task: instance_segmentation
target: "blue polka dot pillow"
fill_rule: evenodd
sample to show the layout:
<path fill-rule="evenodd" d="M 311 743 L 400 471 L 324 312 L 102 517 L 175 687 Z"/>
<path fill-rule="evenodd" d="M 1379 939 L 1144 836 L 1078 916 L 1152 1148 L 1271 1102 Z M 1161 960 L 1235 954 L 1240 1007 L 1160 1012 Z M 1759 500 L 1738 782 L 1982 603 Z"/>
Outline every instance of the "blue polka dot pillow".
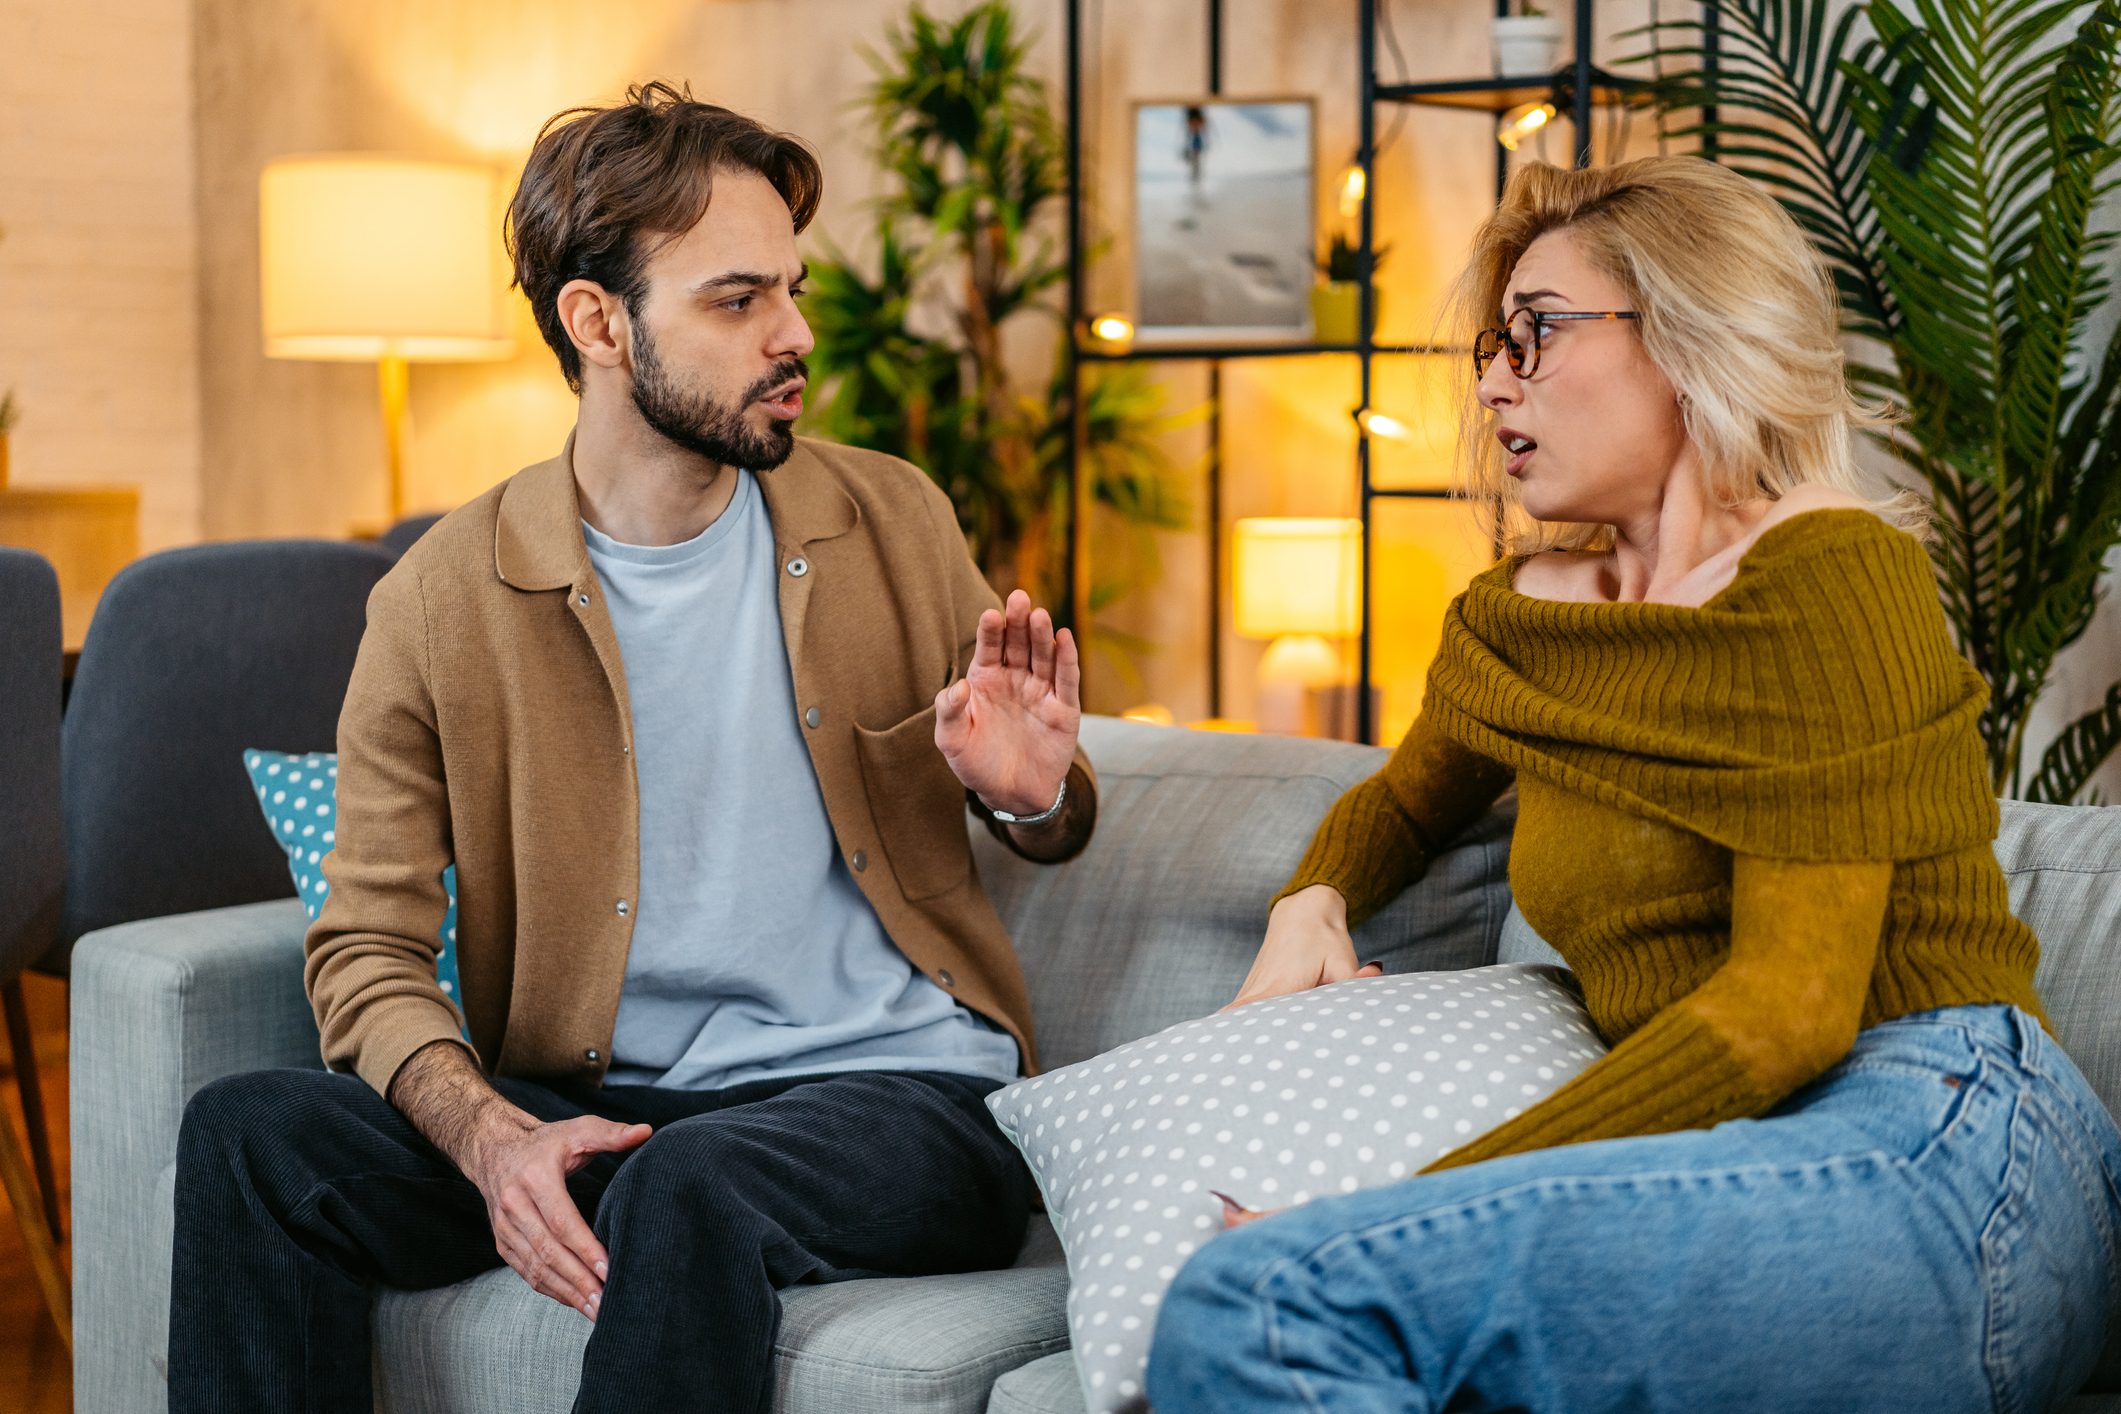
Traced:
<path fill-rule="evenodd" d="M 300 756 L 255 749 L 244 752 L 244 762 L 267 821 L 288 858 L 295 885 L 309 917 L 314 921 L 330 888 L 320 863 L 335 845 L 337 762 L 334 753 L 318 753 Z M 457 927 L 456 871 L 453 864 L 444 871 L 441 881 L 447 896 L 447 910 L 441 926 L 437 974 L 441 989 L 461 1004 L 455 943 Z"/>

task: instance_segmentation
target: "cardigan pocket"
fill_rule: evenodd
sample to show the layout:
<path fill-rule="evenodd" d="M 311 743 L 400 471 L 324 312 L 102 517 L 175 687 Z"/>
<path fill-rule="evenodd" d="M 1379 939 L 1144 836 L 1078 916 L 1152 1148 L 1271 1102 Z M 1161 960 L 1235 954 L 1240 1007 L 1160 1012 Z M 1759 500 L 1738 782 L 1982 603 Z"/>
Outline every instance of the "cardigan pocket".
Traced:
<path fill-rule="evenodd" d="M 946 893 L 963 883 L 972 869 L 965 790 L 934 743 L 936 710 L 932 705 L 892 727 L 878 732 L 856 725 L 856 746 L 871 816 L 903 897 L 912 902 Z"/>

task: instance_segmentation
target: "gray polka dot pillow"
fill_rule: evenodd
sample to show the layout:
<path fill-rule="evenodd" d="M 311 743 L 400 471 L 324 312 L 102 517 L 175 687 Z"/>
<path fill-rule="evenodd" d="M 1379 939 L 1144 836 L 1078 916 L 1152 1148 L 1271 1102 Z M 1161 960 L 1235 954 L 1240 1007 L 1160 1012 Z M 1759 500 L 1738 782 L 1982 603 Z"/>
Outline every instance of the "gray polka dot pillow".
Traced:
<path fill-rule="evenodd" d="M 1032 1169 L 1064 1247 L 1070 1271 L 1069 1328 L 1088 1409 L 1096 1414 L 1137 1403 L 1158 1304 L 1185 1259 L 1222 1228 L 1216 1187 L 1257 1208 L 1272 1209 L 1399 1180 L 1531 1105 L 1605 1053 L 1566 971 L 1546 965 L 1509 965 L 1351 980 L 1188 1021 L 1088 1060 L 996 1091 L 987 1104 Z"/>

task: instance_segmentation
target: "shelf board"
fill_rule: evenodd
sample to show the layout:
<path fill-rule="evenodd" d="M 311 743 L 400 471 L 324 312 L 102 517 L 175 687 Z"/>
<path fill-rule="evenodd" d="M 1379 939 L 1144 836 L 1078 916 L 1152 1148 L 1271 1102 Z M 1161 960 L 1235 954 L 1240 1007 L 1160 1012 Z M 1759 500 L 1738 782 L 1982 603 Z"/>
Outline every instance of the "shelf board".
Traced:
<path fill-rule="evenodd" d="M 1361 351 L 1358 345 L 1291 342 L 1220 345 L 1202 344 L 1151 344 L 1119 349 L 1079 343 L 1076 354 L 1085 362 L 1176 361 L 1274 357 L 1301 357 L 1333 354 L 1354 356 Z M 1454 346 L 1380 343 L 1372 346 L 1371 353 L 1377 356 L 1438 356 L 1467 354 L 1469 349 Z"/>
<path fill-rule="evenodd" d="M 1368 499 L 1422 499 L 1449 500 L 1453 493 L 1448 488 L 1412 487 L 1395 486 L 1383 487 L 1374 485 L 1367 489 Z"/>
<path fill-rule="evenodd" d="M 1566 109 L 1565 97 L 1573 85 L 1575 69 L 1569 65 L 1548 76 L 1527 76 L 1377 85 L 1375 93 L 1377 100 L 1498 113 L 1529 103 L 1555 100 L 1557 107 Z M 1647 102 L 1647 82 L 1593 67 L 1593 102 L 1602 106 Z"/>

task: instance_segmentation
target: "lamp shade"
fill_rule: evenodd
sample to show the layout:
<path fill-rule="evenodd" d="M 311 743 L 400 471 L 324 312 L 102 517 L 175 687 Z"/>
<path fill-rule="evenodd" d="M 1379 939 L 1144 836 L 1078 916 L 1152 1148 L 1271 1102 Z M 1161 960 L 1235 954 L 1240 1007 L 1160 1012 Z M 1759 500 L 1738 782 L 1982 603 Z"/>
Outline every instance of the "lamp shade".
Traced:
<path fill-rule="evenodd" d="M 497 172 L 477 165 L 353 155 L 284 158 L 268 164 L 261 177 L 262 316 L 265 353 L 273 357 L 325 360 L 461 361 L 505 357 L 514 350 L 508 324 L 507 281 L 498 217 Z"/>
<path fill-rule="evenodd" d="M 1268 638 L 1297 634 L 1347 638 L 1360 631 L 1361 521 L 1353 519 L 1299 518 L 1249 518 L 1236 521 L 1232 546 L 1236 632 L 1245 637 Z"/>

